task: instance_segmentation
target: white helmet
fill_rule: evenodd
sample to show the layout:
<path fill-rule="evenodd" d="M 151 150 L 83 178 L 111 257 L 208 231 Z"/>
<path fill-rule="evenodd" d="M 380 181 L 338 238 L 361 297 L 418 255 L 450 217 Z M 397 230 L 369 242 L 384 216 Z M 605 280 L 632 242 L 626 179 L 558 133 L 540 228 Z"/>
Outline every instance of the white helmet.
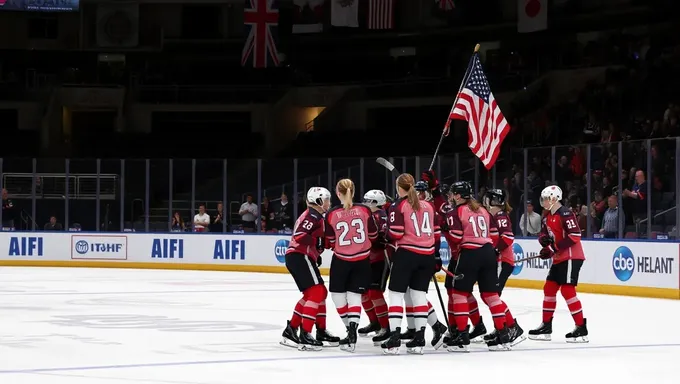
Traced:
<path fill-rule="evenodd" d="M 549 186 L 542 190 L 540 198 L 540 202 L 542 207 L 544 201 L 548 200 L 551 204 L 551 208 L 555 202 L 561 202 L 563 196 L 562 191 L 557 185 Z"/>
<path fill-rule="evenodd" d="M 329 200 L 331 197 L 330 191 L 325 188 L 321 187 L 313 187 L 308 190 L 307 195 L 307 202 L 313 204 L 320 206 L 324 205 L 324 201 Z"/>
<path fill-rule="evenodd" d="M 379 190 L 370 190 L 364 194 L 364 202 L 373 205 L 379 206 L 383 206 L 386 202 L 386 196 L 383 191 Z"/>

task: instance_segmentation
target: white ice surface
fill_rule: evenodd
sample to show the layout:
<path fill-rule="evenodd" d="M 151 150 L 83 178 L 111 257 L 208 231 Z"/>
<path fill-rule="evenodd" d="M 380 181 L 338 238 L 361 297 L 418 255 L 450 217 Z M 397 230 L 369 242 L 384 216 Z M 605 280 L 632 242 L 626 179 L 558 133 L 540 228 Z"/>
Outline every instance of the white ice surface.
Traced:
<path fill-rule="evenodd" d="M 472 353 L 463 355 L 428 349 L 423 356 L 408 355 L 386 356 L 363 338 L 353 355 L 334 348 L 316 352 L 301 352 L 278 345 L 282 329 L 300 295 L 288 275 L 215 272 L 45 268 L 1 268 L 0 273 L 0 384 L 128 384 L 132 383 L 203 384 L 251 383 L 255 384 L 318 383 L 427 383 L 438 382 L 471 383 L 571 384 L 680 383 L 680 302 L 676 301 L 581 294 L 591 338 L 590 344 L 565 344 L 563 335 L 574 327 L 563 300 L 559 299 L 552 342 L 525 341 L 510 352 L 487 352 L 483 346 L 473 346 Z M 503 297 L 526 331 L 540 323 L 542 292 L 508 288 Z M 339 336 L 345 335 L 330 299 L 328 305 L 328 328 Z M 431 286 L 429 297 L 441 315 L 436 293 Z M 487 308 L 480 308 L 489 328 L 491 323 Z"/>

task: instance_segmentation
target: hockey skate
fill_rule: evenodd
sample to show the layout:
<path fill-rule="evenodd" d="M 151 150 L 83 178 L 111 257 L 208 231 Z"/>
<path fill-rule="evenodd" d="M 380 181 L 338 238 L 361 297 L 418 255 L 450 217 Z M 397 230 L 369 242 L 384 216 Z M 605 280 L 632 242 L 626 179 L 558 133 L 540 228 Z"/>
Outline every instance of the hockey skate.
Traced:
<path fill-rule="evenodd" d="M 376 333 L 380 331 L 381 327 L 379 323 L 377 322 L 373 322 L 368 325 L 364 327 L 358 329 L 358 335 L 361 337 L 367 337 L 371 336 L 372 333 Z"/>
<path fill-rule="evenodd" d="M 347 328 L 347 336 L 343 339 L 339 341 L 339 345 L 341 350 L 348 352 L 354 352 L 355 350 L 357 339 L 357 323 L 353 322 L 350 322 Z"/>
<path fill-rule="evenodd" d="M 486 342 L 487 346 L 490 351 L 507 351 L 511 350 L 510 337 L 510 332 L 506 325 L 501 330 L 497 330 L 495 338 Z"/>
<path fill-rule="evenodd" d="M 400 339 L 404 341 L 412 340 L 415 334 L 415 329 L 407 329 L 406 332 L 405 332 L 400 335 Z"/>
<path fill-rule="evenodd" d="M 383 342 L 387 341 L 390 337 L 390 332 L 389 328 L 382 328 L 381 330 L 377 332 L 375 336 L 372 339 L 373 345 L 379 347 Z"/>
<path fill-rule="evenodd" d="M 416 331 L 412 340 L 406 343 L 407 353 L 416 354 L 423 354 L 423 350 L 426 343 L 424 338 L 425 332 L 425 326 L 418 331 Z"/>
<path fill-rule="evenodd" d="M 509 327 L 510 339 L 510 345 L 513 347 L 526 340 L 526 337 L 523 330 L 519 325 L 516 319 L 514 319 L 515 323 L 512 327 Z"/>
<path fill-rule="evenodd" d="M 574 330 L 570 332 L 565 335 L 566 341 L 569 343 L 588 343 L 589 341 L 588 336 L 588 332 L 586 324 L 586 319 L 583 319 L 584 321 L 582 326 L 576 326 Z"/>
<path fill-rule="evenodd" d="M 551 341 L 552 327 L 552 318 L 550 321 L 542 323 L 539 327 L 528 332 L 528 337 L 530 340 L 541 341 Z"/>
<path fill-rule="evenodd" d="M 298 330 L 291 327 L 289 320 L 285 329 L 282 335 L 282 338 L 280 342 L 281 345 L 293 348 L 298 348 L 300 341 L 298 334 Z"/>
<path fill-rule="evenodd" d="M 401 340 L 400 335 L 401 329 L 397 328 L 390 333 L 390 337 L 384 342 L 380 346 L 382 349 L 384 354 L 390 354 L 394 355 L 399 354 L 399 350 L 401 345 Z"/>
<path fill-rule="evenodd" d="M 319 351 L 323 348 L 323 343 L 317 340 L 309 333 L 302 330 L 300 332 L 300 340 L 298 346 L 298 351 Z"/>
<path fill-rule="evenodd" d="M 432 327 L 433 333 L 433 337 L 431 341 L 431 346 L 437 351 L 444 343 L 444 336 L 447 331 L 447 327 L 439 321 L 434 325 Z"/>
<path fill-rule="evenodd" d="M 483 320 L 481 316 L 478 324 L 474 326 L 473 330 L 471 331 L 469 336 L 470 338 L 470 342 L 473 343 L 481 343 L 485 341 L 484 335 L 485 336 L 487 332 L 487 330 L 483 322 Z"/>
<path fill-rule="evenodd" d="M 449 331 L 451 335 L 449 339 L 446 343 L 447 345 L 447 351 L 452 352 L 469 352 L 470 339 L 469 336 L 469 326 L 466 326 L 466 329 L 463 331 L 459 331 L 455 329 Z"/>
<path fill-rule="evenodd" d="M 331 334 L 325 329 L 317 329 L 316 334 L 316 340 L 322 342 L 324 347 L 339 347 L 340 338 Z"/>

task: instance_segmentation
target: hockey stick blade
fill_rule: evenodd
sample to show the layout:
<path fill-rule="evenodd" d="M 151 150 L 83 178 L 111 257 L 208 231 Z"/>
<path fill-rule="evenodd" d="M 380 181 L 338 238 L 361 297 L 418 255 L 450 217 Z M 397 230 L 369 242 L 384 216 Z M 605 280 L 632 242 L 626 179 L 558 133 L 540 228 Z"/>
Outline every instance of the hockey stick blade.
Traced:
<path fill-rule="evenodd" d="M 376 162 L 384 167 L 390 171 L 395 175 L 399 175 L 400 173 L 391 162 L 382 157 L 376 158 Z"/>

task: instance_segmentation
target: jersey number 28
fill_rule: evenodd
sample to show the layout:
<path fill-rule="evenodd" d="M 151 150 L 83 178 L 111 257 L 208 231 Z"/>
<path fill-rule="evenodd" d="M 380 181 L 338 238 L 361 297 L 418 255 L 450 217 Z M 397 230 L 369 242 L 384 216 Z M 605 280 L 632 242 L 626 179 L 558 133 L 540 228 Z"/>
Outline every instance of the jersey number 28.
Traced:
<path fill-rule="evenodd" d="M 358 218 L 352 220 L 350 224 L 346 223 L 348 222 L 341 221 L 336 224 L 336 229 L 342 232 L 338 238 L 338 244 L 342 246 L 347 246 L 353 243 L 357 244 L 361 244 L 366 241 L 363 220 Z M 350 229 L 350 225 L 355 229 L 356 235 L 350 239 L 346 239 Z"/>

